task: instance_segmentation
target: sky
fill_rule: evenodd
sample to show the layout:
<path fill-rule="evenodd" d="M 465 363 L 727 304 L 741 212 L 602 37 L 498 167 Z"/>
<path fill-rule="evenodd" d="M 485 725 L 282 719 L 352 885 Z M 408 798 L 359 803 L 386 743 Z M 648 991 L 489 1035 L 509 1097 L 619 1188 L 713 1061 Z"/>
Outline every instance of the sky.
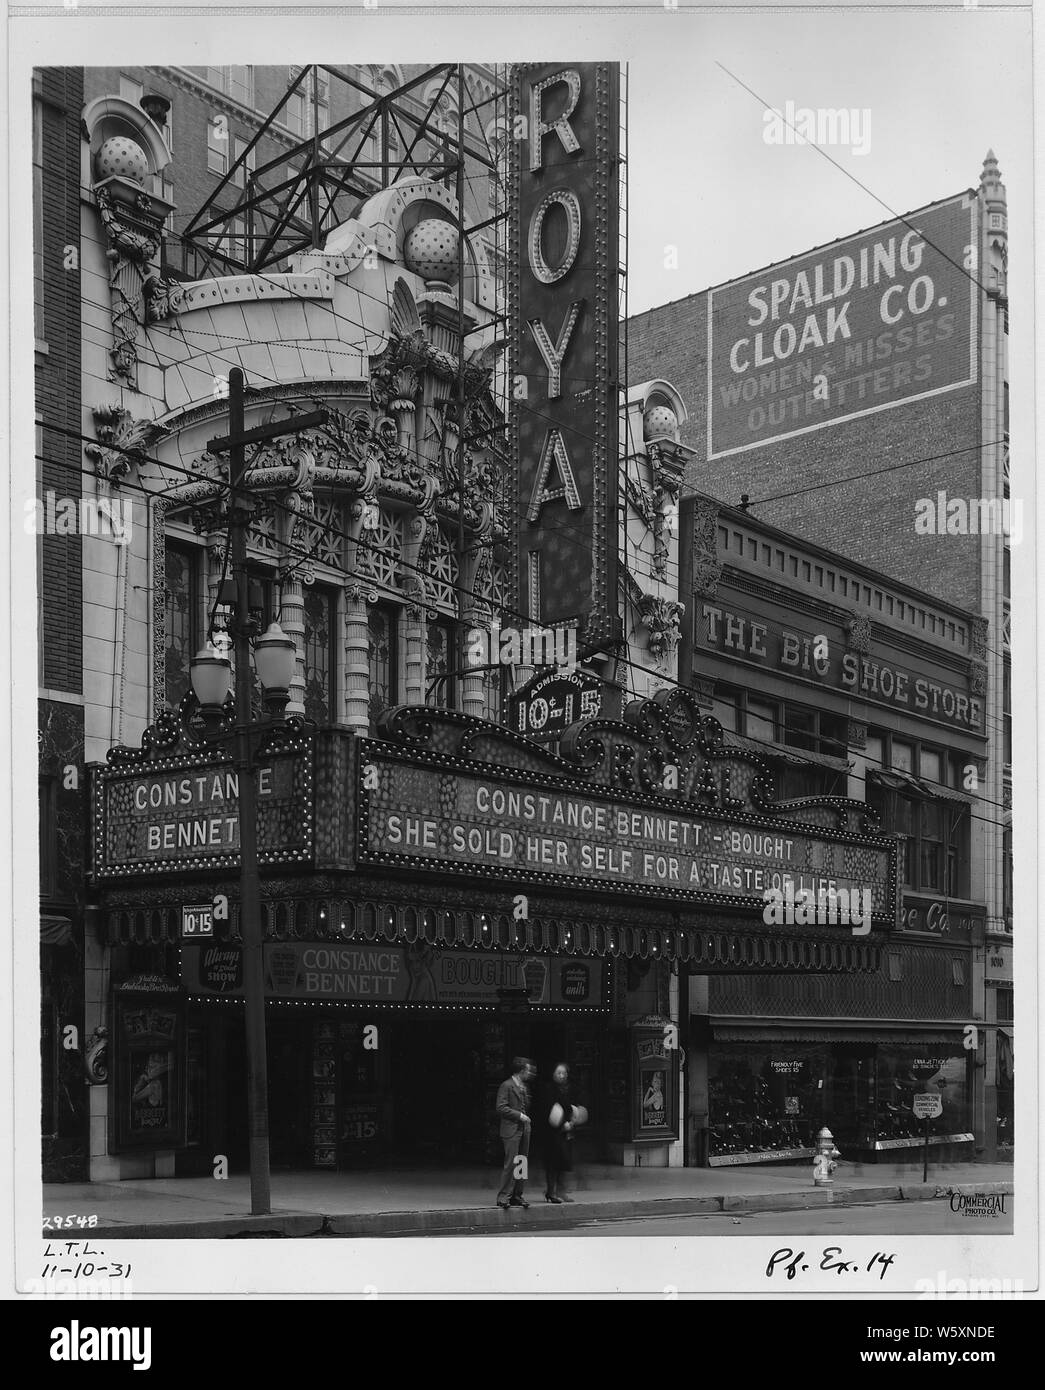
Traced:
<path fill-rule="evenodd" d="M 677 44 L 644 41 L 629 59 L 629 313 L 674 300 L 978 184 L 984 156 L 993 147 L 1007 187 L 1011 214 L 1029 219 L 1031 190 L 1031 59 L 1029 14 L 958 8 L 946 13 L 804 12 L 685 16 Z M 767 143 L 766 106 L 786 112 L 789 101 L 797 108 L 854 109 L 861 113 L 858 132 L 867 151 L 824 145 L 833 163 L 811 145 Z M 669 268 L 671 246 L 677 247 L 677 268 Z M 1019 257 L 1019 241 L 1012 238 L 1012 256 Z"/>

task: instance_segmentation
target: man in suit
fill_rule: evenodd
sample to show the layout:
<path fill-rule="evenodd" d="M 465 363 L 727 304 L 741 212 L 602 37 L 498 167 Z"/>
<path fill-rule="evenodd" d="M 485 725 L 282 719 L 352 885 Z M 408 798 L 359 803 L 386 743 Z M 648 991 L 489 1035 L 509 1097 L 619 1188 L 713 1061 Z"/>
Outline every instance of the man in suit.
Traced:
<path fill-rule="evenodd" d="M 500 1136 L 504 1146 L 505 1158 L 500 1188 L 497 1195 L 497 1205 L 503 1209 L 513 1206 L 528 1208 L 529 1204 L 523 1196 L 525 1177 L 516 1177 L 516 1158 L 527 1156 L 532 1130 L 530 1113 L 530 1095 L 527 1083 L 536 1077 L 536 1068 L 529 1058 L 515 1057 L 512 1064 L 514 1074 L 501 1084 L 497 1096 L 496 1111 L 500 1121 Z"/>

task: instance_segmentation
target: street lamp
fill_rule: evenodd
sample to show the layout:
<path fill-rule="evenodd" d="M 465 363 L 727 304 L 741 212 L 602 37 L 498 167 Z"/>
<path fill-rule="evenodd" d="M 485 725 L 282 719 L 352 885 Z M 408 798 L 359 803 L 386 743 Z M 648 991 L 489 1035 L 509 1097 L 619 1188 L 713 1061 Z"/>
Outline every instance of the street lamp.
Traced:
<path fill-rule="evenodd" d="M 230 661 L 219 653 L 210 642 L 190 660 L 190 679 L 193 692 L 199 704 L 206 730 L 216 729 L 220 720 L 222 708 L 231 688 L 232 680 L 232 670 Z"/>
<path fill-rule="evenodd" d="M 289 687 L 293 677 L 296 658 L 296 648 L 293 640 L 285 634 L 278 623 L 273 621 L 263 635 L 256 639 L 254 646 L 254 663 L 262 689 L 266 711 L 274 718 L 282 714 L 289 700 Z"/>
<path fill-rule="evenodd" d="M 260 883 L 257 848 L 255 767 L 251 742 L 254 731 L 265 729 L 268 721 L 254 721 L 251 716 L 249 686 L 250 639 L 258 628 L 245 606 L 249 601 L 245 593 L 239 594 L 232 631 L 237 643 L 235 719 L 236 765 L 239 776 L 240 883 L 240 931 L 243 945 L 249 1147 L 252 1213 L 264 1216 L 271 1210 L 264 984 L 262 965 L 263 935 L 261 926 Z M 269 721 L 279 720 L 285 712 L 296 658 L 295 642 L 274 622 L 253 643 L 254 661 Z M 209 643 L 190 662 L 190 680 L 204 723 L 204 737 L 216 736 L 232 685 L 232 663 Z M 246 591 L 246 572 L 240 575 L 240 587 Z"/>

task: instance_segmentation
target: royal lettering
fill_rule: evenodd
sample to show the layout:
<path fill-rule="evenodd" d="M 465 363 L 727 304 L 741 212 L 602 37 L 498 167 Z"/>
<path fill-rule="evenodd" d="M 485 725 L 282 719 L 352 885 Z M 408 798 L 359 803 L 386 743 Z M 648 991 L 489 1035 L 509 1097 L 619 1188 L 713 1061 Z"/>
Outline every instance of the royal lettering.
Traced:
<path fill-rule="evenodd" d="M 612 64 L 583 63 L 569 66 L 521 64 L 513 94 L 514 128 L 522 136 L 510 200 L 520 255 L 515 268 L 519 331 L 512 344 L 511 376 L 528 384 L 516 410 L 515 448 L 519 511 L 530 524 L 519 542 L 529 561 L 520 565 L 519 608 L 536 623 L 582 627 L 596 613 L 600 641 L 615 624 L 617 546 L 607 540 L 617 529 L 617 482 L 616 335 L 609 322 L 616 305 L 616 229 L 617 67 Z"/>

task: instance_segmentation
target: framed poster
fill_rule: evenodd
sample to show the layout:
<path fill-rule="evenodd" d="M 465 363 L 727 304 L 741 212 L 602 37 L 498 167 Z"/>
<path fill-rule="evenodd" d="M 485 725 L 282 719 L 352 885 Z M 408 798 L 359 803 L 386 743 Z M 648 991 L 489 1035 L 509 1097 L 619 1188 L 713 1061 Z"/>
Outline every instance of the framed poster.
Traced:
<path fill-rule="evenodd" d="M 114 1001 L 114 1029 L 116 1045 L 116 1066 L 114 1070 L 115 1102 L 113 1118 L 113 1140 L 116 1151 L 152 1148 L 180 1148 L 185 1146 L 187 1069 L 184 1005 L 182 993 L 174 988 L 160 992 L 124 992 L 117 988 Z"/>
<path fill-rule="evenodd" d="M 679 1137 L 678 1094 L 678 1049 L 667 1047 L 664 1024 L 633 1026 L 630 1032 L 630 1091 L 631 1140 L 659 1140 L 670 1142 Z"/>

